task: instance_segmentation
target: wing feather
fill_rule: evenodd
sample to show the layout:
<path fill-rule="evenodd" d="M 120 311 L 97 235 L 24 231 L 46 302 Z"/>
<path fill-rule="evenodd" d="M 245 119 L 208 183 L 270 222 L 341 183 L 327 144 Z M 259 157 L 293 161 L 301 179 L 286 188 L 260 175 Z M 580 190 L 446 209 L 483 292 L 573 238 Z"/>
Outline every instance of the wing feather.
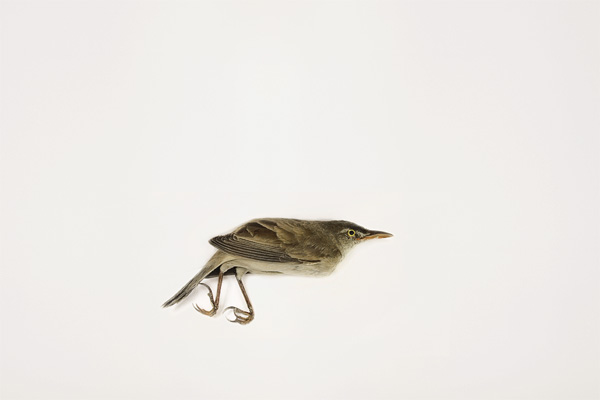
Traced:
<path fill-rule="evenodd" d="M 236 237 L 235 234 L 228 234 L 230 235 L 218 236 L 210 240 L 210 244 L 221 250 L 231 254 L 261 261 L 287 263 L 296 262 L 300 263 L 306 261 L 292 257 L 287 254 L 279 247 L 267 245 Z"/>
<path fill-rule="evenodd" d="M 286 263 L 311 263 L 318 262 L 325 258 L 341 255 L 336 248 L 332 250 L 325 245 L 328 239 L 318 230 L 302 221 L 290 219 L 258 219 L 249 222 L 239 227 L 231 234 L 215 237 L 210 240 L 211 245 L 227 253 L 260 261 Z"/>

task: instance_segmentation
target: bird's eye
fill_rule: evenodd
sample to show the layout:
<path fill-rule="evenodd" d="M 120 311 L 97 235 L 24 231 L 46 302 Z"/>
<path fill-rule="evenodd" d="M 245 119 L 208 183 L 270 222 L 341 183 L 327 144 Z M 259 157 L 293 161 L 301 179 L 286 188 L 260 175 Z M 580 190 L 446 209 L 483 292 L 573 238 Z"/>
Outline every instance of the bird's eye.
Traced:
<path fill-rule="evenodd" d="M 356 232 L 354 230 L 350 229 L 347 232 L 348 236 L 353 237 L 355 236 Z"/>

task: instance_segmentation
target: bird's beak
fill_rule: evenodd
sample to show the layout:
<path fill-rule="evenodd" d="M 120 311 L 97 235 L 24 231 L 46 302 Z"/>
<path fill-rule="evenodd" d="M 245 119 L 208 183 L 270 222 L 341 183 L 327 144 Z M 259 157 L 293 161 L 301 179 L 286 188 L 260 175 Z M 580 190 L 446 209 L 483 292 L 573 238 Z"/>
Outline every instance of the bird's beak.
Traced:
<path fill-rule="evenodd" d="M 389 233 L 381 231 L 369 231 L 369 233 L 363 238 L 361 239 L 364 240 L 376 239 L 387 238 L 392 237 L 393 235 Z"/>

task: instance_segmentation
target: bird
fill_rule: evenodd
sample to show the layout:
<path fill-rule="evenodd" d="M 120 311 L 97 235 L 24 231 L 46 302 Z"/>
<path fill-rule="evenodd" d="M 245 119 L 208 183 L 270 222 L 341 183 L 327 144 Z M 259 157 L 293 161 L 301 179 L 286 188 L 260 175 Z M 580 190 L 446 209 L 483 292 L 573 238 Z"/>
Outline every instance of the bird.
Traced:
<path fill-rule="evenodd" d="M 354 246 L 367 240 L 393 237 L 390 233 L 367 229 L 352 222 L 341 220 L 307 220 L 283 218 L 258 218 L 245 223 L 230 233 L 210 239 L 209 243 L 217 249 L 215 253 L 198 273 L 183 287 L 161 306 L 168 307 L 175 305 L 188 296 L 197 286 L 202 285 L 208 289 L 207 295 L 211 303 L 211 310 L 201 309 L 197 304 L 192 304 L 197 312 L 209 316 L 214 316 L 218 310 L 222 284 L 225 275 L 234 275 L 246 303 L 247 311 L 234 306 L 228 307 L 224 311 L 231 310 L 235 319 L 228 321 L 244 325 L 250 323 L 254 318 L 254 310 L 242 280 L 247 273 L 260 274 L 279 274 L 309 276 L 326 276 L 331 274 L 342 259 Z M 216 299 L 211 289 L 203 279 L 218 277 Z"/>

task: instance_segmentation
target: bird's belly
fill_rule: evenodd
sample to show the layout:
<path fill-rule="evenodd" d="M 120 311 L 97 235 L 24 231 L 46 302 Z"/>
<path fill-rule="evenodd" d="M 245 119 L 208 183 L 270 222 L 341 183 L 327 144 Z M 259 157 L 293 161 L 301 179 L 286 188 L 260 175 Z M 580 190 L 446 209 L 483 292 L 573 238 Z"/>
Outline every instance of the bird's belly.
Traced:
<path fill-rule="evenodd" d="M 299 275 L 317 276 L 328 275 L 332 273 L 337 263 L 333 264 L 320 262 L 316 263 L 304 263 L 296 264 L 264 262 L 246 259 L 237 259 L 235 262 L 236 266 L 242 267 L 248 269 L 249 272 L 259 274 L 276 274 Z"/>

